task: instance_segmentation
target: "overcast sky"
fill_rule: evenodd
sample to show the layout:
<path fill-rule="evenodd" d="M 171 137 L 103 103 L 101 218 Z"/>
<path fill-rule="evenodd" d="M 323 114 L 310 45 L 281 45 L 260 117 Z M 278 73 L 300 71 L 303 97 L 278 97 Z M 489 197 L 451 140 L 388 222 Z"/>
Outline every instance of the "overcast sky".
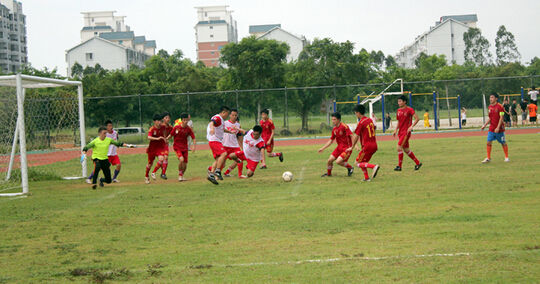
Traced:
<path fill-rule="evenodd" d="M 383 0 L 334 1 L 322 0 L 279 0 L 265 1 L 243 0 L 213 1 L 179 0 L 22 0 L 23 10 L 27 17 L 29 61 L 35 68 L 58 68 L 60 74 L 66 75 L 65 51 L 80 42 L 80 31 L 83 25 L 82 11 L 92 11 L 115 10 L 117 14 L 126 16 L 126 22 L 137 35 L 145 35 L 147 39 L 156 39 L 158 49 L 164 49 L 170 52 L 176 49 L 182 50 L 187 58 L 196 59 L 194 27 L 197 20 L 195 6 L 214 5 L 229 5 L 238 24 L 239 39 L 248 35 L 248 25 L 280 23 L 284 29 L 299 35 L 304 35 L 308 39 L 329 37 L 336 41 L 352 41 L 357 49 L 381 50 L 386 54 L 395 54 L 404 46 L 413 42 L 414 38 L 427 30 L 443 15 L 468 14 L 476 13 L 478 17 L 478 26 L 494 48 L 494 39 L 499 25 L 505 25 L 515 36 L 517 45 L 522 55 L 522 61 L 528 63 L 535 56 L 540 56 L 540 0 L 460 0 L 446 1 L 424 0 L 395 1 Z"/>

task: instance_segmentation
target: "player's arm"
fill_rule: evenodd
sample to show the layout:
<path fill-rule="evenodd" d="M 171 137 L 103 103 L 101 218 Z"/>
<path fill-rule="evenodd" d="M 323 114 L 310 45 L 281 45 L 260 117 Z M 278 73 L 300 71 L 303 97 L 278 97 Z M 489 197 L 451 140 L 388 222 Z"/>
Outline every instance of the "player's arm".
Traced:
<path fill-rule="evenodd" d="M 419 118 L 417 114 L 416 115 L 416 111 L 413 115 L 414 120 L 413 124 L 409 127 L 408 132 L 411 132 L 413 130 L 414 126 L 416 126 L 419 121 Z"/>
<path fill-rule="evenodd" d="M 189 134 L 192 139 L 192 152 L 195 152 L 196 148 L 196 141 L 195 136 L 192 130 L 190 134 Z"/>
<path fill-rule="evenodd" d="M 127 144 L 117 140 L 111 140 L 111 144 L 116 145 L 114 146 L 122 147 L 135 148 L 135 145 L 131 144 Z"/>
<path fill-rule="evenodd" d="M 321 153 L 332 144 L 335 139 L 332 139 L 332 138 L 328 140 L 327 143 L 326 143 L 317 151 L 320 153 Z"/>
<path fill-rule="evenodd" d="M 275 130 L 272 126 L 271 133 L 271 134 L 268 140 L 268 141 L 272 141 L 274 136 Z"/>
<path fill-rule="evenodd" d="M 352 139 L 352 143 L 351 147 L 346 150 L 348 152 L 352 152 L 353 148 L 357 145 L 357 143 L 359 140 L 359 135 L 356 135 L 355 133 L 351 134 L 353 135 Z"/>
<path fill-rule="evenodd" d="M 499 112 L 499 114 L 500 116 L 499 121 L 496 128 L 495 128 L 494 132 L 497 133 L 500 131 L 500 126 L 502 125 L 503 117 L 505 113 L 506 112 L 503 111 Z"/>
<path fill-rule="evenodd" d="M 83 153 L 86 153 L 89 149 L 93 148 L 95 144 L 95 140 L 93 140 L 84 147 L 83 148 Z"/>
<path fill-rule="evenodd" d="M 211 121 L 209 124 L 210 130 L 210 134 L 213 135 L 215 134 L 215 130 L 214 121 Z"/>
<path fill-rule="evenodd" d="M 484 130 L 487 125 L 490 124 L 490 119 L 489 116 L 486 122 L 481 128 L 481 130 Z"/>

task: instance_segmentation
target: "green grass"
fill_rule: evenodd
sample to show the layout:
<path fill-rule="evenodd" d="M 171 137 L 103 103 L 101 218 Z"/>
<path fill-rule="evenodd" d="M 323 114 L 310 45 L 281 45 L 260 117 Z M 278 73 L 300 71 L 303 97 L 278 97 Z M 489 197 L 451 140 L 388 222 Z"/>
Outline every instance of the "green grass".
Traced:
<path fill-rule="evenodd" d="M 44 181 L 31 183 L 31 197 L 15 199 L 0 198 L 0 227 L 2 232 L 0 246 L 0 282 L 105 282 L 124 281 L 154 283 L 200 282 L 305 282 L 485 282 L 537 282 L 540 277 L 540 180 L 536 177 L 539 166 L 537 134 L 507 136 L 512 162 L 504 164 L 501 148 L 495 145 L 492 164 L 480 165 L 485 152 L 485 137 L 425 140 L 413 140 L 410 145 L 425 165 L 419 172 L 413 171 L 413 163 L 406 157 L 403 173 L 392 172 L 396 162 L 395 141 L 381 142 L 373 161 L 383 166 L 379 176 L 371 183 L 361 183 L 361 171 L 357 169 L 353 177 L 346 177 L 345 170 L 336 165 L 333 178 L 321 179 L 330 150 L 321 155 L 316 153 L 317 146 L 280 148 L 286 153 L 283 165 L 275 159 L 269 161 L 269 170 L 258 170 L 251 180 L 227 179 L 218 187 L 203 179 L 211 154 L 205 150 L 191 155 L 187 177 L 192 181 L 180 183 L 174 181 L 176 162 L 172 155 L 168 173 L 171 179 L 143 185 L 145 155 L 121 156 L 124 166 L 120 183 L 93 191 L 81 181 Z M 415 254 L 470 252 L 470 256 L 438 257 L 413 257 Z M 335 262 L 294 264 L 289 261 L 346 258 Z M 281 182 L 280 175 L 285 170 L 293 171 L 295 178 L 291 183 Z M 77 165 L 77 161 L 55 165 L 59 170 Z M 366 260 L 361 257 L 403 256 L 380 260 Z M 226 266 L 244 263 L 264 263 L 252 266 Z"/>

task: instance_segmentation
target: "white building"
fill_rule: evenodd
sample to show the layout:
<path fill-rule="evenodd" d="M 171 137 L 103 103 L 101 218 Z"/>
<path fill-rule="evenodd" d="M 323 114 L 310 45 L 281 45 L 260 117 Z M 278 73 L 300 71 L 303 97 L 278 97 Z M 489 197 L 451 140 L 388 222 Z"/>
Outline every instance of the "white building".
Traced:
<path fill-rule="evenodd" d="M 111 70 L 121 69 L 126 71 L 133 64 L 143 67 L 145 61 L 155 54 L 156 48 L 156 42 L 153 40 L 146 40 L 146 36 L 136 36 L 124 22 L 125 16 L 115 16 L 115 11 L 99 11 L 97 12 L 83 12 L 84 26 L 81 31 L 81 43 L 66 51 L 67 75 L 71 77 L 71 69 L 75 63 L 79 63 L 84 68 L 88 66 L 93 67 L 97 64 L 106 69 Z M 120 58 L 113 57 L 120 56 Z"/>
<path fill-rule="evenodd" d="M 197 60 L 202 62 L 207 66 L 219 66 L 220 51 L 222 47 L 231 42 L 237 43 L 238 39 L 237 24 L 232 17 L 232 11 L 228 10 L 228 6 L 207 6 L 205 7 L 196 7 L 198 21 L 194 28 L 195 28 L 197 52 Z"/>
<path fill-rule="evenodd" d="M 258 39 L 272 39 L 281 42 L 289 44 L 289 52 L 287 55 L 287 61 L 290 62 L 298 59 L 299 56 L 303 49 L 307 44 L 307 39 L 303 36 L 298 36 L 284 30 L 279 26 L 275 26 L 269 30 L 258 37 Z"/>
<path fill-rule="evenodd" d="M 28 63 L 26 17 L 23 13 L 22 8 L 22 3 L 14 0 L 0 0 L 0 72 L 13 73 L 18 72 L 22 67 Z"/>
<path fill-rule="evenodd" d="M 256 37 L 257 38 L 276 27 L 277 27 L 281 28 L 281 24 L 268 24 L 264 25 L 250 25 L 249 28 L 249 34 Z"/>
<path fill-rule="evenodd" d="M 448 64 L 461 64 L 465 63 L 464 50 L 465 52 L 465 44 L 463 38 L 463 34 L 471 28 L 475 28 L 477 21 L 477 14 L 465 15 L 444 16 L 428 31 L 418 36 L 413 43 L 402 48 L 396 56 L 396 61 L 399 66 L 406 68 L 415 68 L 415 61 L 422 52 L 428 55 L 445 55 Z"/>

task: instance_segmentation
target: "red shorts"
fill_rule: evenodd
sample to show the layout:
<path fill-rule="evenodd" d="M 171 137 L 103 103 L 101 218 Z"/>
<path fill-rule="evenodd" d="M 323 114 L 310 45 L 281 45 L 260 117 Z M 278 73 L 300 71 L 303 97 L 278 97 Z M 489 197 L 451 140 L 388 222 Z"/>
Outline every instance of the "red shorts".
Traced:
<path fill-rule="evenodd" d="M 224 147 L 224 148 L 227 153 L 227 155 L 231 155 L 229 154 L 235 153 L 239 151 L 240 151 L 242 150 L 238 147 Z M 230 159 L 229 156 L 228 159 Z"/>
<path fill-rule="evenodd" d="M 239 159 L 247 162 L 246 168 L 252 172 L 255 172 L 256 169 L 259 162 L 260 161 L 254 161 L 246 158 L 246 157 L 243 151 L 238 151 L 234 153 Z"/>
<path fill-rule="evenodd" d="M 119 158 L 118 155 L 113 155 L 115 156 L 108 156 L 108 159 L 111 165 L 116 166 L 116 165 L 120 165 L 121 163 Z"/>
<path fill-rule="evenodd" d="M 174 149 L 178 159 L 182 158 L 183 156 L 184 162 L 184 163 L 188 163 L 188 150 L 182 150 Z"/>
<path fill-rule="evenodd" d="M 165 152 L 161 149 L 153 149 L 147 148 L 148 163 L 150 164 L 154 161 L 156 157 L 168 155 L 168 153 L 163 153 Z"/>
<path fill-rule="evenodd" d="M 226 153 L 226 151 L 221 142 L 215 141 L 210 141 L 209 144 L 211 150 L 214 158 L 215 159 L 222 155 L 224 153 Z"/>
<path fill-rule="evenodd" d="M 351 152 L 347 152 L 346 150 L 348 150 L 345 148 L 337 147 L 332 153 L 331 155 L 335 158 L 342 157 L 342 159 L 347 162 L 351 154 Z"/>
<path fill-rule="evenodd" d="M 274 141 L 273 139 L 269 141 L 263 138 L 263 139 L 265 143 L 265 148 L 268 153 L 272 153 L 274 146 Z"/>
<path fill-rule="evenodd" d="M 409 133 L 403 134 L 398 134 L 399 142 L 398 140 L 398 145 L 402 147 L 403 148 L 409 148 L 409 142 L 411 135 L 410 131 Z"/>
<path fill-rule="evenodd" d="M 377 145 L 369 145 L 365 144 L 367 145 L 363 145 L 362 149 L 358 156 L 356 160 L 357 163 L 368 162 L 369 162 L 372 156 L 376 153 L 377 149 Z"/>

